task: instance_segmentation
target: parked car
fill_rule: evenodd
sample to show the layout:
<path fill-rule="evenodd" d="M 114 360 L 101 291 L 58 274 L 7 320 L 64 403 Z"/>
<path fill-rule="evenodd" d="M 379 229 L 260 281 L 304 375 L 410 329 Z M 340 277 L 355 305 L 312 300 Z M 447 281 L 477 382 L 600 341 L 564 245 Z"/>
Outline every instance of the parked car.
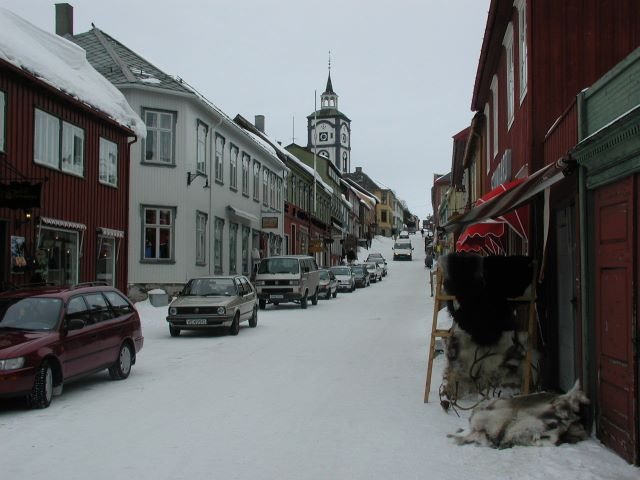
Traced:
<path fill-rule="evenodd" d="M 364 265 L 369 271 L 370 275 L 370 279 L 372 283 L 376 283 L 382 280 L 383 274 L 383 270 L 380 264 L 373 262 L 365 262 Z"/>
<path fill-rule="evenodd" d="M 103 369 L 108 369 L 110 377 L 115 380 L 127 379 L 144 342 L 139 314 L 134 306 L 122 292 L 101 282 L 91 282 L 70 287 L 48 287 L 28 288 L 0 293 L 0 397 L 25 397 L 30 408 L 45 408 L 50 405 L 53 395 L 61 395 L 64 384 Z"/>
<path fill-rule="evenodd" d="M 248 321 L 250 327 L 256 328 L 258 319 L 257 294 L 246 276 L 240 275 L 234 276 L 206 276 L 194 278 L 188 281 L 176 299 L 171 302 L 166 319 L 169 325 L 169 332 L 172 337 L 180 336 L 181 330 L 200 330 L 226 328 L 231 335 L 238 335 L 241 322 Z"/>
<path fill-rule="evenodd" d="M 380 263 L 383 269 L 383 277 L 387 275 L 387 264 L 386 260 L 382 254 L 377 252 L 371 252 L 367 257 L 366 262 L 373 262 Z"/>
<path fill-rule="evenodd" d="M 370 286 L 370 276 L 369 271 L 364 265 L 360 264 L 359 265 L 355 265 L 351 267 L 351 269 L 354 275 L 354 283 L 357 288 L 362 288 Z"/>
<path fill-rule="evenodd" d="M 338 287 L 338 282 L 334 274 L 331 270 L 325 269 L 319 269 L 319 294 L 324 296 L 324 298 L 329 299 L 337 297 Z"/>
<path fill-rule="evenodd" d="M 287 302 L 298 302 L 302 308 L 306 310 L 309 297 L 313 305 L 317 305 L 319 290 L 319 278 L 318 267 L 314 258 L 310 256 L 294 255 L 286 255 L 265 258 L 259 262 L 254 282 L 259 300 L 259 307 L 263 310 L 268 302 L 276 305 Z"/>
<path fill-rule="evenodd" d="M 412 260 L 413 248 L 410 241 L 403 240 L 399 240 L 394 244 L 393 249 L 393 259 L 396 260 L 401 259 L 405 259 Z"/>
<path fill-rule="evenodd" d="M 344 291 L 353 292 L 356 287 L 355 280 L 355 276 L 350 266 L 334 266 L 329 269 L 334 273 L 338 283 L 338 291 Z"/>

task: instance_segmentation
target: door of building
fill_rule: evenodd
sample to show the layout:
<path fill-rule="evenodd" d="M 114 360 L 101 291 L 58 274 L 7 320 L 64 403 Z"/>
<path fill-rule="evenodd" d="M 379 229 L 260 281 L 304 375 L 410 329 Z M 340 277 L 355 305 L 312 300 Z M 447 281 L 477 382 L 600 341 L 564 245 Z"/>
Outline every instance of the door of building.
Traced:
<path fill-rule="evenodd" d="M 634 288 L 634 254 L 637 244 L 634 238 L 634 227 L 636 223 L 634 177 L 630 176 L 624 180 L 598 188 L 594 196 L 595 224 L 594 253 L 596 345 L 596 355 L 598 406 L 596 417 L 598 438 L 630 462 L 638 462 L 637 440 L 638 436 L 637 375 L 637 362 L 634 356 L 636 298 Z"/>

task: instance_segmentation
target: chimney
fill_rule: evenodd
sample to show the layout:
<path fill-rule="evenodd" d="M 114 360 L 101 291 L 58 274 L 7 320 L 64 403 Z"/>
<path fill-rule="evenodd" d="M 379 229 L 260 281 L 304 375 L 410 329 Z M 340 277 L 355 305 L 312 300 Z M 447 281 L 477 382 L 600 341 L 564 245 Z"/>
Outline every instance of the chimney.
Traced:
<path fill-rule="evenodd" d="M 356 173 L 360 173 L 361 175 L 362 171 L 362 167 L 356 167 Z"/>
<path fill-rule="evenodd" d="M 70 4 L 66 3 L 59 3 L 55 5 L 55 10 L 56 14 L 55 21 L 55 26 L 56 34 L 63 37 L 67 35 L 73 36 L 73 8 Z"/>
<path fill-rule="evenodd" d="M 255 126 L 260 132 L 265 133 L 265 116 L 263 115 L 255 115 Z"/>

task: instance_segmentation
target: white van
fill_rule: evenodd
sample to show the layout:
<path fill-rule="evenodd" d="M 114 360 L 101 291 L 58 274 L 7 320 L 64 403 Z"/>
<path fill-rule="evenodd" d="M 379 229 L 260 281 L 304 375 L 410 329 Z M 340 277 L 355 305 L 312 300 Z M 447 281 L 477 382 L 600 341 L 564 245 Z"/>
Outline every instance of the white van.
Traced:
<path fill-rule="evenodd" d="M 276 305 L 287 302 L 295 302 L 300 304 L 301 308 L 306 309 L 310 298 L 313 305 L 318 304 L 319 275 L 318 267 L 314 258 L 310 256 L 292 255 L 284 255 L 265 258 L 258 265 L 254 282 L 258 296 L 260 309 L 265 309 L 267 302 Z"/>
<path fill-rule="evenodd" d="M 395 260 L 403 258 L 405 259 L 412 260 L 412 254 L 413 248 L 409 240 L 399 240 L 394 244 L 393 249 L 393 259 Z"/>

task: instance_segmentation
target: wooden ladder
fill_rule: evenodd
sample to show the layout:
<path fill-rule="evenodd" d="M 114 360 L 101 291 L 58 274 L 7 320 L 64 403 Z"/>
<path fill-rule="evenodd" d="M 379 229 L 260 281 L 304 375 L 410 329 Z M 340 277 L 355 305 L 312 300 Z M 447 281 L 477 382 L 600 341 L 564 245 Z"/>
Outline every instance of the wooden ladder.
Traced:
<path fill-rule="evenodd" d="M 434 307 L 433 314 L 426 380 L 424 394 L 424 403 L 428 403 L 429 399 L 436 339 L 439 338 L 447 338 L 451 336 L 451 329 L 438 329 L 437 325 L 438 313 L 444 307 L 443 302 L 455 299 L 455 296 L 447 294 L 442 287 L 443 275 L 439 266 L 436 273 L 436 286 Z M 531 365 L 534 342 L 534 337 L 536 333 L 536 287 L 537 273 L 536 262 L 533 262 L 532 277 L 529 293 L 523 296 L 507 299 L 508 301 L 516 303 L 529 303 L 528 320 L 528 327 L 527 346 L 523 384 L 523 394 L 528 394 L 530 390 L 531 378 Z"/>

